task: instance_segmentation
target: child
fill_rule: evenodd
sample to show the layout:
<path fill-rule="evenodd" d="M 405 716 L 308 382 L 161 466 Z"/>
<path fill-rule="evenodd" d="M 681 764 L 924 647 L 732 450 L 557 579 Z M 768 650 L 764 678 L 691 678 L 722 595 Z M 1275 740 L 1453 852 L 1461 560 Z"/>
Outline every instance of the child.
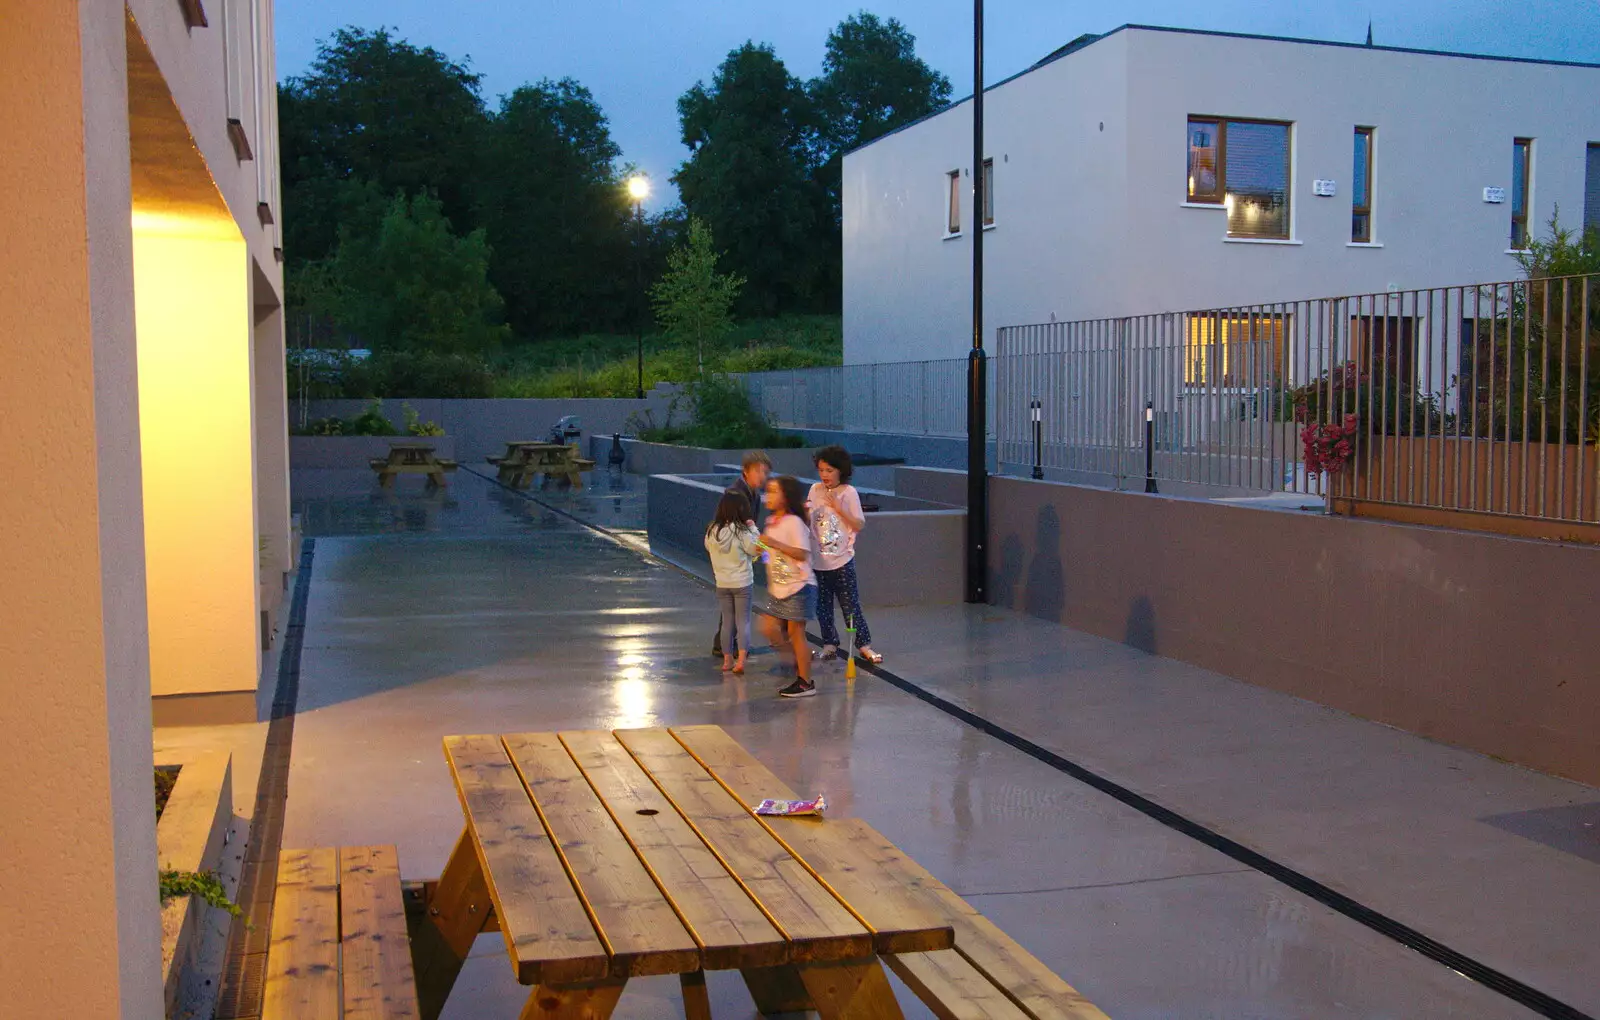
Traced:
<path fill-rule="evenodd" d="M 749 647 L 750 604 L 753 586 L 752 560 L 758 556 L 760 537 L 753 524 L 753 511 L 747 497 L 731 489 L 723 494 L 717 506 L 713 520 L 707 527 L 704 541 L 713 567 L 721 616 L 720 647 L 730 650 L 737 649 L 737 657 L 724 653 L 722 671 L 743 674 Z"/>
<path fill-rule="evenodd" d="M 766 570 L 770 598 L 762 616 L 762 630 L 785 662 L 794 662 L 796 679 L 778 693 L 784 698 L 802 698 L 814 695 L 815 689 L 810 677 L 810 656 L 806 641 L 806 621 L 815 615 L 816 587 L 811 562 L 811 544 L 805 505 L 805 491 L 798 480 L 791 476 L 782 476 L 769 481 L 766 492 L 767 507 L 770 514 L 763 533 L 762 546 L 768 553 Z"/>
<path fill-rule="evenodd" d="M 824 659 L 838 656 L 839 637 L 834 618 L 833 603 L 837 596 L 848 627 L 854 627 L 858 657 L 872 663 L 880 663 L 884 657 L 871 648 L 871 634 L 862 612 L 853 557 L 856 537 L 864 527 L 865 520 L 858 492 L 849 482 L 853 472 L 852 461 L 847 451 L 838 446 L 827 446 L 815 451 L 814 458 L 820 481 L 811 487 L 808 500 L 814 542 L 819 603 L 818 607 Z"/>
<path fill-rule="evenodd" d="M 752 450 L 745 453 L 741 462 L 741 476 L 729 486 L 729 490 L 745 496 L 753 510 L 760 507 L 772 466 L 770 458 L 764 451 Z M 724 657 L 723 625 L 720 620 L 714 635 L 712 655 L 715 659 Z M 745 647 L 741 644 L 736 648 L 726 648 L 729 653 L 742 651 Z M 750 520 L 756 520 L 753 512 Z"/>

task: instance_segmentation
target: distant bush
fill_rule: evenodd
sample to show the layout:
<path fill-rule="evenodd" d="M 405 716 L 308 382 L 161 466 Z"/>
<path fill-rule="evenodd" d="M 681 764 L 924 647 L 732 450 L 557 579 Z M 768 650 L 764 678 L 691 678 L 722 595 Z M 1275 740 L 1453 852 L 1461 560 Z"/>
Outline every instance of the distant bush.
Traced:
<path fill-rule="evenodd" d="M 384 413 L 382 399 L 373 399 L 360 414 L 352 418 L 327 417 L 310 421 L 304 429 L 297 430 L 296 434 L 320 436 L 393 436 L 402 434 Z M 417 412 L 408 404 L 401 404 L 405 425 L 404 434 L 421 437 L 445 435 L 444 429 L 433 421 L 421 421 Z"/>
<path fill-rule="evenodd" d="M 788 448 L 803 446 L 801 438 L 780 433 L 752 406 L 744 389 L 737 381 L 724 376 L 711 376 L 704 380 L 691 384 L 669 406 L 665 423 L 657 424 L 649 413 L 630 419 L 630 428 L 644 441 L 706 447 L 715 449 Z M 674 424 L 674 417 L 687 403 L 690 421 L 682 425 Z"/>

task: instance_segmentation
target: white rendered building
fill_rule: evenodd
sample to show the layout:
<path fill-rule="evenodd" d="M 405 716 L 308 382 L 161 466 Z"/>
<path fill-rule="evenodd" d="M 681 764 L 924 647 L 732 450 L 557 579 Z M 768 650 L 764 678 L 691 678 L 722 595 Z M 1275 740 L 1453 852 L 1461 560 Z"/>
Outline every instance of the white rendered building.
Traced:
<path fill-rule="evenodd" d="M 1600 225 L 1600 67 L 1310 41 L 1127 26 L 1101 36 L 1085 36 L 986 92 L 985 121 L 991 188 L 984 221 L 986 343 L 999 327 L 1519 278 L 1514 249 L 1541 235 L 1557 206 L 1564 226 Z M 963 357 L 970 343 L 972 111 L 970 98 L 845 155 L 843 174 L 844 353 L 846 364 Z"/>

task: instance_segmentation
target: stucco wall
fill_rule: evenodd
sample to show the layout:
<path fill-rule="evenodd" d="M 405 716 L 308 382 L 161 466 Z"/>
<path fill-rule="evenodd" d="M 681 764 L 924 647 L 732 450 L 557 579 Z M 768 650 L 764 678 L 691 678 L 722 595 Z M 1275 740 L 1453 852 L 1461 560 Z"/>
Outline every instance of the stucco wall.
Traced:
<path fill-rule="evenodd" d="M 961 602 L 964 593 L 962 540 L 966 511 L 892 495 L 863 493 L 864 497 L 884 508 L 867 516 L 867 527 L 858 541 L 856 559 L 862 597 L 868 607 Z M 652 551 L 710 577 L 708 558 L 703 545 L 704 531 L 731 476 L 682 477 L 673 475 L 652 475 L 648 482 L 648 534 Z M 763 584 L 758 564 L 757 585 Z"/>
<path fill-rule="evenodd" d="M 1522 275 L 1508 248 L 1511 205 L 1482 202 L 1484 186 L 1510 187 L 1513 138 L 1535 138 L 1531 217 L 1537 235 L 1558 203 L 1569 226 L 1582 217 L 1586 144 L 1600 138 L 1600 69 L 1126 28 L 986 93 L 986 137 L 995 166 L 995 228 L 985 233 L 986 339 L 1001 325 L 1070 320 L 1508 279 Z M 945 172 L 971 162 L 971 103 L 967 102 L 845 156 L 843 174 L 844 339 L 846 363 L 961 357 L 970 343 L 971 179 L 963 177 L 963 237 L 944 240 Z M 1227 243 L 1221 210 L 1184 208 L 1185 125 L 1190 114 L 1291 121 L 1293 238 L 1299 245 Z M 1349 247 L 1354 126 L 1374 126 L 1374 247 Z M 1312 196 L 1318 177 L 1338 182 L 1334 198 Z"/>
<path fill-rule="evenodd" d="M 1600 712 L 1600 674 L 1592 621 L 1600 549 L 1300 513 L 1275 511 L 998 477 L 990 482 L 991 602 L 1425 735 L 1590 783 L 1600 782 L 1600 746 L 1593 729 Z"/>
<path fill-rule="evenodd" d="M 0 90 L 8 104 L 0 145 L 0 217 L 5 239 L 0 252 L 0 430 L 13 441 L 8 482 L 0 488 L 0 654 L 6 686 L 0 769 L 17 780 L 0 788 L 0 884 L 14 902 L 0 938 L 0 1017 L 151 1018 L 162 1013 L 155 823 L 151 800 L 151 741 L 129 203 L 130 164 L 123 5 L 99 0 L 66 5 L 0 0 Z M 26 890 L 37 891 L 48 909 L 28 909 Z"/>

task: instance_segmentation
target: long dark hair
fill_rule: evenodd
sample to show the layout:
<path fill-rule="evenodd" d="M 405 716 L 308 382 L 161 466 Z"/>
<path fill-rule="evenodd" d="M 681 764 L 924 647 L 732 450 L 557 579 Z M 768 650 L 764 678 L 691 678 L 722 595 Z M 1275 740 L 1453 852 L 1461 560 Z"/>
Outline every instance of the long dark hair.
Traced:
<path fill-rule="evenodd" d="M 752 518 L 751 508 L 748 498 L 742 494 L 734 491 L 725 491 L 719 501 L 712 522 L 707 526 L 706 533 L 708 537 L 715 531 L 726 526 L 740 527 Z"/>
<path fill-rule="evenodd" d="M 784 475 L 769 480 L 778 485 L 783 496 L 786 512 L 796 516 L 809 527 L 810 523 L 806 507 L 807 495 L 806 489 L 796 477 Z"/>

